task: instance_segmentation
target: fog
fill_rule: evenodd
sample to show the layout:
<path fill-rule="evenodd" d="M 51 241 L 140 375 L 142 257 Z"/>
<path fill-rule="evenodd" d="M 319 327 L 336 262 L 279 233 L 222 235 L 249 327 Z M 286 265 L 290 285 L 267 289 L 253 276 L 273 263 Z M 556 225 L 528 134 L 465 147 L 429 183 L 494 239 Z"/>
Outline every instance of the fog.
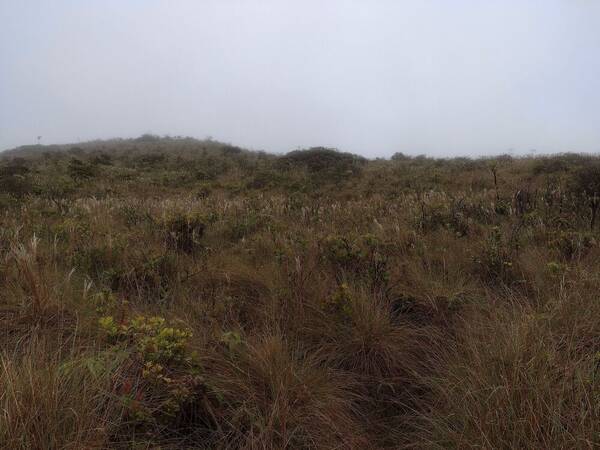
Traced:
<path fill-rule="evenodd" d="M 190 1 L 116 0 L 62 1 L 0 0 L 0 150 L 36 142 L 39 135 L 43 144 L 75 142 L 98 138 L 133 137 L 146 133 L 208 137 L 254 149 L 281 152 L 320 144 L 373 157 L 400 152 L 435 156 L 544 153 L 561 151 L 600 152 L 600 2 L 594 0 L 492 1 L 359 1 Z"/>

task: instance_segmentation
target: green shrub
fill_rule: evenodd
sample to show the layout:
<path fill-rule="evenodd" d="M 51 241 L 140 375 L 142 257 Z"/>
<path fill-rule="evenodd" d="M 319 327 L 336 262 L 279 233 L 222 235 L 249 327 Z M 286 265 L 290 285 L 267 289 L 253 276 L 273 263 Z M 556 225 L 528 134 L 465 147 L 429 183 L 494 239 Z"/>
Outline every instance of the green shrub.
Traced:
<path fill-rule="evenodd" d="M 200 374 L 201 368 L 194 353 L 189 349 L 189 339 L 193 336 L 189 330 L 168 325 L 165 319 L 161 317 L 138 316 L 128 321 L 118 322 L 112 315 L 99 318 L 99 326 L 115 349 L 123 349 L 128 352 L 131 363 L 130 369 L 118 382 L 116 388 L 126 412 L 133 423 L 144 426 L 177 426 L 187 414 L 187 408 L 201 401 L 205 393 L 204 381 Z"/>
<path fill-rule="evenodd" d="M 251 211 L 245 214 L 231 218 L 227 222 L 225 226 L 224 232 L 227 239 L 234 242 L 246 238 L 255 233 L 265 225 L 268 219 L 263 216 Z"/>
<path fill-rule="evenodd" d="M 198 215 L 180 214 L 174 214 L 166 219 L 164 223 L 165 238 L 167 247 L 188 253 L 192 253 L 201 246 L 200 240 L 204 234 L 205 226 L 204 219 Z"/>
<path fill-rule="evenodd" d="M 77 269 L 94 280 L 101 282 L 106 281 L 112 273 L 118 273 L 125 270 L 124 261 L 125 246 L 117 244 L 111 246 L 103 245 L 80 248 L 73 256 L 73 263 Z"/>
<path fill-rule="evenodd" d="M 357 176 L 362 172 L 362 168 L 366 163 L 366 159 L 357 155 L 339 152 L 335 149 L 320 147 L 316 147 L 306 150 L 299 150 L 290 152 L 281 158 L 278 162 L 278 167 L 283 169 L 292 171 L 305 170 L 309 173 L 313 182 L 319 184 L 328 184 L 340 182 L 347 178 Z"/>
<path fill-rule="evenodd" d="M 475 263 L 479 266 L 485 279 L 494 282 L 510 283 L 515 280 L 515 269 L 511 250 L 505 241 L 500 227 L 494 226 L 486 239 L 481 257 L 475 258 Z"/>
<path fill-rule="evenodd" d="M 78 182 L 91 179 L 95 176 L 97 171 L 95 167 L 80 160 L 76 158 L 72 158 L 69 162 L 67 167 L 67 171 L 69 175 L 73 180 Z"/>
<path fill-rule="evenodd" d="M 125 205 L 118 209 L 127 227 L 130 228 L 136 227 L 143 223 L 153 223 L 154 221 L 151 215 L 147 212 L 143 212 L 137 207 L 133 205 Z"/>
<path fill-rule="evenodd" d="M 106 275 L 110 281 L 110 285 L 113 290 L 118 290 L 129 296 L 135 295 L 142 301 L 157 301 L 161 302 L 167 299 L 171 290 L 177 282 L 179 273 L 176 256 L 169 253 L 157 256 L 149 256 L 140 261 L 136 261 L 116 267 L 115 269 L 106 271 Z"/>
<path fill-rule="evenodd" d="M 334 267 L 338 280 L 342 281 L 347 276 L 352 276 L 367 279 L 373 288 L 380 288 L 385 286 L 389 280 L 388 259 L 381 250 L 381 244 L 375 236 L 370 234 L 366 234 L 354 239 L 344 236 L 330 236 L 325 239 L 323 243 L 323 251 L 325 259 Z"/>
<path fill-rule="evenodd" d="M 325 299 L 323 307 L 326 312 L 341 316 L 348 318 L 352 312 L 352 297 L 348 285 L 345 283 L 341 283 L 338 287 L 335 293 L 331 296 Z"/>
<path fill-rule="evenodd" d="M 14 197 L 19 199 L 34 191 L 34 185 L 30 177 L 30 170 L 26 165 L 15 163 L 9 165 L 4 167 L 0 167 L 0 192 Z"/>

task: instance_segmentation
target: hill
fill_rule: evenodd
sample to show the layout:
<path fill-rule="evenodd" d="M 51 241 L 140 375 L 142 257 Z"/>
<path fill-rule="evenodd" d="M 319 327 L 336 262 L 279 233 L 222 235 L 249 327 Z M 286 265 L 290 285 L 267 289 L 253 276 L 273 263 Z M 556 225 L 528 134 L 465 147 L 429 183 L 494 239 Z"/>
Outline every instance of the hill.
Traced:
<path fill-rule="evenodd" d="M 400 155 L 375 160 L 320 147 L 275 156 L 213 141 L 145 135 L 137 139 L 101 141 L 59 146 L 26 146 L 0 154 L 0 447 L 5 448 L 245 448 L 249 449 L 410 448 L 595 448 L 600 442 L 597 419 L 600 408 L 598 361 L 600 350 L 600 235 L 597 214 L 600 204 L 600 158 L 570 154 L 534 158 L 438 159 Z"/>

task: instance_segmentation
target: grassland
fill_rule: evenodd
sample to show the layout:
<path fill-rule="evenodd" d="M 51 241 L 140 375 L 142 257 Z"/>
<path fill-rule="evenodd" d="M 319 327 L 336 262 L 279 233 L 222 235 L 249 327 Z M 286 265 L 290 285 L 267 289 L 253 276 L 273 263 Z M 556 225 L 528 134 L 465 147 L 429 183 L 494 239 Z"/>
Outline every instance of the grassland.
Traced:
<path fill-rule="evenodd" d="M 600 447 L 600 260 L 598 211 L 600 187 L 600 159 L 581 155 L 528 158 L 442 159 L 396 155 L 390 160 L 370 160 L 321 148 L 276 156 L 209 141 L 145 136 L 135 140 L 102 141 L 63 146 L 32 146 L 5 153 L 0 163 L 0 447 L 8 449 L 204 449 L 327 449 L 468 448 L 589 449 Z"/>

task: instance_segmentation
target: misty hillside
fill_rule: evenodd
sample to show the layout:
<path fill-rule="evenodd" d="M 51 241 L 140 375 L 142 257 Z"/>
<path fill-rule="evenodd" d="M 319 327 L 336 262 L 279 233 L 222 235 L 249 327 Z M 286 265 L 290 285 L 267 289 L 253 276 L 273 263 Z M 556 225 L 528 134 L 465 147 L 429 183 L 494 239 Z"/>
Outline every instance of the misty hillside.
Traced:
<path fill-rule="evenodd" d="M 47 176 L 67 186 L 78 180 L 97 179 L 97 187 L 107 187 L 123 181 L 149 183 L 160 190 L 170 187 L 194 189 L 210 186 L 222 191 L 283 189 L 291 192 L 304 193 L 325 191 L 332 195 L 352 196 L 379 195 L 393 196 L 399 192 L 414 191 L 439 190 L 442 180 L 446 190 L 489 190 L 505 186 L 506 195 L 512 195 L 519 189 L 535 190 L 544 176 L 551 175 L 565 180 L 574 172 L 587 166 L 597 164 L 600 159 L 595 155 L 569 153 L 534 157 L 513 157 L 509 155 L 481 158 L 431 158 L 424 155 L 412 156 L 396 153 L 388 160 L 379 158 L 370 160 L 361 156 L 325 147 L 317 147 L 278 154 L 247 150 L 231 144 L 185 137 L 163 137 L 147 134 L 133 139 L 113 139 L 61 145 L 35 145 L 23 146 L 0 153 L 0 163 L 5 167 L 4 176 L 10 178 L 10 167 L 15 167 L 21 181 L 28 180 L 31 190 Z M 494 178 L 493 172 L 500 168 L 504 176 Z M 340 183 L 344 185 L 344 190 L 337 189 Z"/>
<path fill-rule="evenodd" d="M 600 1 L 289 1 L 267 0 L 221 1 L 18 0 L 0 2 L 0 450 L 596 450 L 600 444 Z"/>

